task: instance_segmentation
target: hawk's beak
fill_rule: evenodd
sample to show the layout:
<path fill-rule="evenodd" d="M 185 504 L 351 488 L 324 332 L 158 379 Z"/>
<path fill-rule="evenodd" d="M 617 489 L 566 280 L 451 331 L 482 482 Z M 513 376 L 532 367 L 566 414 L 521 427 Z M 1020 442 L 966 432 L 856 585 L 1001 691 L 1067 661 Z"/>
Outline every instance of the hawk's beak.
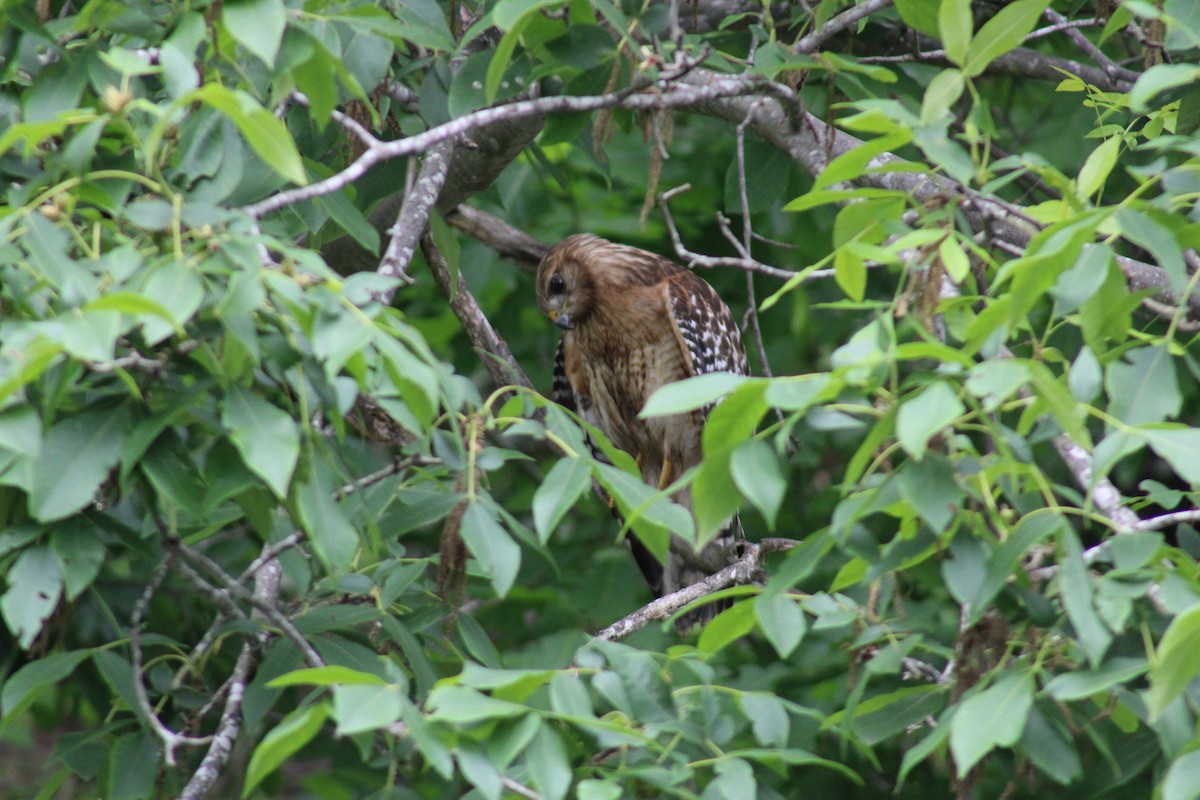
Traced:
<path fill-rule="evenodd" d="M 548 315 L 556 326 L 564 330 L 571 330 L 570 319 L 570 314 L 564 310 L 552 311 Z"/>

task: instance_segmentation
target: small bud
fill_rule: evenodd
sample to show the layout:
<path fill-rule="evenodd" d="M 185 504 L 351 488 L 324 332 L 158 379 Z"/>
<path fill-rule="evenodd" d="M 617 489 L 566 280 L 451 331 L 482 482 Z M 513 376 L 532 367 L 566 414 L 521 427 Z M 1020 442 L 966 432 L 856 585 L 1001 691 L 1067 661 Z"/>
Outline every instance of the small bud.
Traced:
<path fill-rule="evenodd" d="M 51 221 L 58 221 L 62 216 L 62 210 L 56 205 L 52 203 L 43 203 L 37 210 L 47 219 Z"/>
<path fill-rule="evenodd" d="M 134 99 L 132 94 L 127 88 L 120 88 L 109 85 L 104 91 L 102 97 L 102 103 L 109 112 L 115 114 L 120 114 L 127 105 Z"/>

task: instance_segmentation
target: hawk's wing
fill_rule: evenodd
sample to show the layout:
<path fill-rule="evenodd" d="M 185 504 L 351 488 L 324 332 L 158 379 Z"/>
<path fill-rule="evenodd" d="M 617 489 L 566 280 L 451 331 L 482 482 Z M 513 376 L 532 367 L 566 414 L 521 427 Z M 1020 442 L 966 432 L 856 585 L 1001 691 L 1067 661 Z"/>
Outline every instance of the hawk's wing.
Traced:
<path fill-rule="evenodd" d="M 690 272 L 676 272 L 668 284 L 668 295 L 671 318 L 677 336 L 688 356 L 692 376 L 724 371 L 742 375 L 749 375 L 747 358 L 740 330 L 727 306 L 711 286 Z M 706 407 L 704 411 L 705 417 L 712 407 Z"/>

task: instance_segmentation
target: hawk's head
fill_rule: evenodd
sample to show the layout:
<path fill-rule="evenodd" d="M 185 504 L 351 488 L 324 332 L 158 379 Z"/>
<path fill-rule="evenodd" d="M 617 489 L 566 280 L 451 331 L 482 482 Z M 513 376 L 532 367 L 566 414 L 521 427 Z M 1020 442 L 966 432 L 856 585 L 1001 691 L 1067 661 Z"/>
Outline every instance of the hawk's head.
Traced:
<path fill-rule="evenodd" d="M 537 298 L 539 307 L 558 327 L 567 330 L 585 320 L 592 310 L 595 286 L 590 266 L 598 251 L 610 243 L 590 234 L 576 234 L 565 239 L 550 250 L 542 259 L 537 274 Z"/>
<path fill-rule="evenodd" d="M 559 327 L 568 330 L 583 323 L 608 297 L 610 303 L 626 300 L 621 290 L 635 286 L 650 286 L 662 278 L 664 265 L 669 269 L 675 269 L 674 265 L 654 254 L 632 247 L 613 243 L 591 234 L 576 234 L 565 239 L 552 248 L 541 261 L 537 276 L 537 298 L 540 309 Z"/>

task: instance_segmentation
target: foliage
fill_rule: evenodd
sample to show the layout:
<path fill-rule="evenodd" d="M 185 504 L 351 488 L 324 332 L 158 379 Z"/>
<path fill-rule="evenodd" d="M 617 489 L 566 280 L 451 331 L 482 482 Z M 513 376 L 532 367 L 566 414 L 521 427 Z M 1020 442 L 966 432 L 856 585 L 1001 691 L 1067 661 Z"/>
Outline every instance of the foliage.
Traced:
<path fill-rule="evenodd" d="M 1200 19 L 1191 3 L 920 0 L 722 5 L 544 0 L 356 2 L 269 0 L 176 2 L 0 3 L 0 644 L 0 748 L 7 764 L 55 732 L 37 796 L 616 797 L 1042 796 L 1060 786 L 1085 797 L 1198 796 L 1200 423 L 1199 327 Z M 698 518 L 639 481 L 632 460 L 525 385 L 549 389 L 554 329 L 537 314 L 531 278 L 488 247 L 515 227 L 547 243 L 579 230 L 745 268 L 704 271 L 736 312 L 751 309 L 747 338 L 761 378 L 699 380 L 664 389 L 645 413 L 696 409 L 724 396 L 705 427 L 705 463 L 691 475 Z M 731 605 L 695 635 L 655 622 L 626 638 L 592 635 L 650 602 L 620 537 L 633 534 L 662 554 L 671 531 L 697 542 L 736 509 L 755 543 L 717 595 Z M 507 342 L 466 337 L 492 323 Z M 555 101 L 525 113 L 515 100 Z"/>

